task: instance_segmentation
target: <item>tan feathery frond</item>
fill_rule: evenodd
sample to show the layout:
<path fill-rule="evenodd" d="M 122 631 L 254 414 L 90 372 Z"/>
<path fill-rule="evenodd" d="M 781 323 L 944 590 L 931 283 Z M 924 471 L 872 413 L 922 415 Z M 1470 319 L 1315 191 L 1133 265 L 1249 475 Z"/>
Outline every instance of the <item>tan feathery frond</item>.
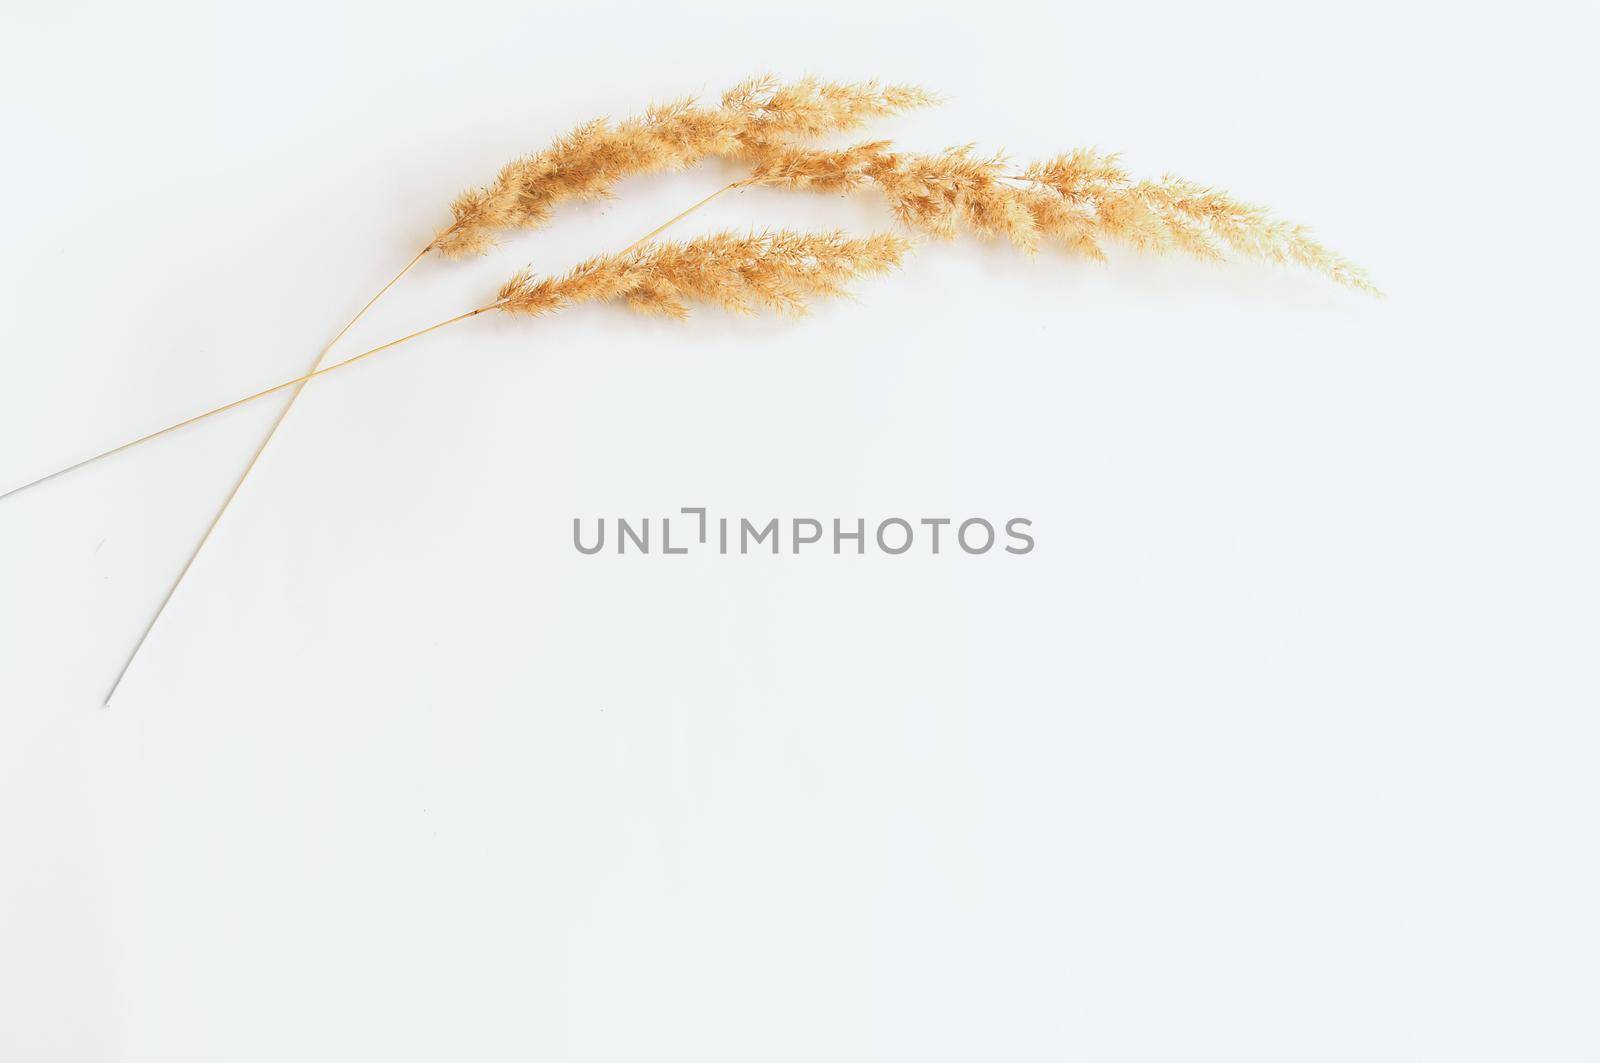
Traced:
<path fill-rule="evenodd" d="M 721 108 L 747 123 L 749 141 L 760 144 L 800 137 L 813 137 L 853 130 L 873 119 L 939 104 L 939 97 L 915 85 L 881 83 L 876 80 L 857 82 L 831 82 L 808 76 L 785 84 L 768 74 L 747 80 L 724 93 Z"/>
<path fill-rule="evenodd" d="M 1194 219 L 1235 253 L 1281 264 L 1292 263 L 1325 275 L 1339 283 L 1375 294 L 1381 294 L 1363 269 L 1313 239 L 1307 227 L 1273 217 L 1266 208 L 1236 200 L 1229 195 L 1169 175 L 1141 190 L 1147 198 L 1172 214 Z"/>
<path fill-rule="evenodd" d="M 813 297 L 842 294 L 849 280 L 897 265 L 910 245 L 900 237 L 882 234 L 863 239 L 784 232 L 745 237 L 723 234 L 684 244 L 647 245 L 658 233 L 727 191 L 759 183 L 837 193 L 875 185 L 904 224 L 947 240 L 963 229 L 1005 238 L 1031 255 L 1046 238 L 1091 258 L 1103 259 L 1102 241 L 1118 240 L 1139 249 L 1220 260 L 1226 250 L 1267 261 L 1296 264 L 1354 288 L 1381 295 L 1363 269 L 1322 245 L 1302 226 L 1275 218 L 1265 209 L 1173 175 L 1135 182 L 1114 155 L 1083 148 L 1029 166 L 1020 177 L 1007 173 L 1003 156 L 979 157 L 969 145 L 933 155 L 895 152 L 888 141 L 873 141 L 837 152 L 795 147 L 793 141 L 856 129 L 866 121 L 938 102 L 915 86 L 829 82 L 810 77 L 785 84 L 768 75 L 731 88 L 712 109 L 686 98 L 651 107 L 643 115 L 616 123 L 601 119 L 579 126 L 540 153 L 513 161 L 488 186 L 467 191 L 451 205 L 452 221 L 364 304 L 301 376 L 123 444 L 3 493 L 0 498 L 286 387 L 296 388 L 140 637 L 116 681 L 122 677 L 308 380 L 434 331 L 495 309 L 528 314 L 549 313 L 576 302 L 623 298 L 637 310 L 682 317 L 693 299 L 744 312 L 763 307 L 799 314 Z M 456 259 L 488 248 L 501 230 L 538 227 L 561 201 L 605 197 L 625 177 L 681 168 L 717 155 L 754 162 L 752 177 L 725 186 L 647 234 L 621 254 L 592 259 L 559 279 L 519 275 L 502 289 L 498 300 L 325 367 L 326 354 L 396 284 L 433 249 Z"/>
<path fill-rule="evenodd" d="M 943 239 L 954 238 L 963 226 L 982 235 L 1003 237 L 1030 253 L 1037 248 L 1038 234 L 1034 218 L 1012 194 L 1013 190 L 1004 183 L 1006 166 L 1004 156 L 979 157 L 970 146 L 949 149 L 937 155 L 896 152 L 888 141 L 874 141 L 831 152 L 793 145 L 775 145 L 759 152 L 749 183 L 828 192 L 849 191 L 871 184 L 888 199 L 892 211 L 903 224 Z"/>
<path fill-rule="evenodd" d="M 625 299 L 634 310 L 682 318 L 688 314 L 688 302 L 706 302 L 743 314 L 763 308 L 789 314 L 803 314 L 812 298 L 844 295 L 851 280 L 896 268 L 913 245 L 906 238 L 886 232 L 855 238 L 841 232 L 810 233 L 785 230 L 760 234 L 715 233 L 687 242 L 661 242 L 623 253 L 593 258 L 558 277 L 538 277 L 524 270 L 502 287 L 493 306 L 506 312 L 535 315 L 548 314 L 579 303 Z"/>
<path fill-rule="evenodd" d="M 933 155 L 897 152 L 887 140 L 831 151 L 793 145 L 789 139 L 853 128 L 869 118 L 935 102 L 931 95 L 914 87 L 825 82 L 810 78 L 786 84 L 769 77 L 750 80 L 726 92 L 717 108 L 702 108 L 687 98 L 650 108 L 643 116 L 615 124 L 602 119 L 579 127 L 545 151 L 507 166 L 492 185 L 463 195 L 451 208 L 456 220 L 372 297 L 335 338 L 343 335 L 431 249 L 455 256 L 485 247 L 498 229 L 539 224 L 562 199 L 603 196 L 624 176 L 681 166 L 718 153 L 752 161 L 753 172 L 693 204 L 620 253 L 593 259 L 561 277 L 515 276 L 497 300 L 325 367 L 324 355 L 303 375 L 107 450 L 0 494 L 2 498 L 112 454 L 492 310 L 541 315 L 578 302 L 622 298 L 641 311 L 683 316 L 690 300 L 707 301 L 742 312 L 762 307 L 801 312 L 811 297 L 842 294 L 849 280 L 896 266 L 911 245 L 901 237 L 883 233 L 863 239 L 782 232 L 748 236 L 720 234 L 685 244 L 649 244 L 659 233 L 728 191 L 759 184 L 834 192 L 876 187 L 906 225 L 947 239 L 964 229 L 1004 237 L 1031 253 L 1046 238 L 1091 258 L 1103 258 L 1102 241 L 1115 240 L 1146 250 L 1220 259 L 1225 251 L 1305 267 L 1350 287 L 1381 295 L 1363 270 L 1314 240 L 1307 229 L 1214 189 L 1170 175 L 1136 182 L 1113 155 L 1082 147 L 1009 174 L 1002 156 L 978 156 L 970 146 Z"/>
<path fill-rule="evenodd" d="M 1129 173 L 1121 166 L 1119 154 L 1104 153 L 1092 148 L 1080 147 L 1051 159 L 1030 164 L 1022 175 L 1024 179 L 1051 187 L 1070 200 L 1078 201 L 1111 188 L 1131 183 Z"/>
<path fill-rule="evenodd" d="M 1292 263 L 1323 274 L 1339 284 L 1378 294 L 1362 269 L 1313 240 L 1305 227 L 1274 219 L 1267 211 L 1170 174 L 1155 181 L 1134 181 L 1114 155 L 1083 148 L 1028 166 L 1019 176 L 1008 175 L 1003 156 L 980 157 L 968 146 L 932 155 L 897 152 L 888 141 L 874 141 L 839 150 L 819 150 L 797 145 L 773 145 L 759 151 L 749 183 L 828 192 L 854 191 L 870 185 L 881 190 L 896 217 L 908 226 L 948 240 L 964 228 L 981 235 L 1004 237 L 1031 254 L 1045 238 L 1092 258 L 1104 259 L 1101 243 L 1110 239 L 1154 254 L 1176 252 L 1211 261 L 1224 260 L 1226 251 L 1283 264 Z"/>
<path fill-rule="evenodd" d="M 760 76 L 727 91 L 717 107 L 701 107 L 690 97 L 655 106 L 643 115 L 618 122 L 601 119 L 582 124 L 543 151 L 508 163 L 489 186 L 467 191 L 452 204 L 452 223 L 437 235 L 432 246 L 454 259 L 486 250 L 501 231 L 541 226 L 559 201 L 605 197 L 619 181 L 634 175 L 679 169 L 711 157 L 746 157 L 788 139 L 851 131 L 872 119 L 935 103 L 933 95 L 915 86 L 829 82 L 810 77 L 787 83 Z"/>
<path fill-rule="evenodd" d="M 1083 149 L 1028 167 L 1023 178 L 1052 191 L 1065 201 L 1093 208 L 1098 220 L 1098 235 L 1152 251 L 1178 250 L 1202 258 L 1221 259 L 1227 251 L 1280 264 L 1297 264 L 1347 286 L 1375 294 L 1381 294 L 1363 269 L 1314 240 L 1306 227 L 1272 217 L 1268 209 L 1237 200 L 1227 194 L 1168 173 L 1157 180 L 1134 181 L 1113 155 Z"/>

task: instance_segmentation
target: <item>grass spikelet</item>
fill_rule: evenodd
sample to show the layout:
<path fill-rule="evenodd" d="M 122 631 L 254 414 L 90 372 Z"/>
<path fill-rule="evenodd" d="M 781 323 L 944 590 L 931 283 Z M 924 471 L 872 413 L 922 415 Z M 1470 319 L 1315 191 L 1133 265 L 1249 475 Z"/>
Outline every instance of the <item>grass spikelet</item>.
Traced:
<path fill-rule="evenodd" d="M 1096 235 L 1154 251 L 1176 250 L 1204 259 L 1224 259 L 1225 251 L 1278 264 L 1294 264 L 1322 274 L 1335 282 L 1376 295 L 1381 294 L 1363 269 L 1313 239 L 1307 227 L 1273 217 L 1267 209 L 1238 200 L 1222 192 L 1167 173 L 1157 180 L 1134 181 L 1114 155 L 1081 149 L 1031 166 L 1022 175 L 1024 179 L 1072 204 L 1092 209 L 1097 220 Z"/>
<path fill-rule="evenodd" d="M 809 233 L 784 230 L 744 235 L 724 231 L 686 242 L 658 242 L 632 251 L 590 259 L 560 277 L 538 277 L 526 272 L 516 275 L 498 292 L 495 308 L 511 313 L 543 315 L 580 303 L 624 299 L 634 310 L 680 318 L 687 316 L 689 302 L 705 302 L 742 314 L 766 309 L 788 314 L 804 314 L 811 299 L 844 295 L 851 281 L 898 267 L 912 243 L 896 234 L 880 233 L 857 239 L 841 232 Z"/>
<path fill-rule="evenodd" d="M 937 104 L 939 98 L 920 87 L 908 85 L 885 85 L 875 80 L 849 83 L 824 81 L 810 76 L 785 84 L 768 75 L 750 79 L 723 94 L 721 109 L 745 122 L 752 142 L 769 143 L 783 139 L 813 137 L 855 129 L 869 120 Z"/>
<path fill-rule="evenodd" d="M 968 146 L 929 155 L 895 151 L 889 142 L 879 140 L 839 150 L 819 150 L 797 145 L 774 145 L 759 152 L 749 183 L 826 192 L 851 192 L 873 185 L 883 194 L 898 221 L 945 240 L 965 229 L 983 236 L 1003 237 L 1030 254 L 1047 238 L 1089 258 L 1104 260 L 1103 241 L 1115 241 L 1150 253 L 1181 253 L 1206 261 L 1224 261 L 1227 252 L 1277 263 L 1299 265 L 1352 288 L 1380 294 L 1362 269 L 1315 241 L 1305 227 L 1273 218 L 1265 209 L 1239 201 L 1223 193 L 1168 174 L 1155 181 L 1134 181 L 1115 155 L 1082 148 L 1029 166 L 1019 175 L 1008 174 L 1003 156 L 979 156 Z"/>
<path fill-rule="evenodd" d="M 1047 241 L 1096 260 L 1107 240 L 1152 253 L 1179 253 L 1214 262 L 1232 254 L 1306 268 L 1347 286 L 1380 295 L 1363 270 L 1316 241 L 1307 229 L 1219 191 L 1172 175 L 1136 181 L 1114 155 L 1083 147 L 1011 172 L 1003 155 L 982 155 L 970 144 L 931 155 L 897 151 L 889 141 L 874 140 L 836 151 L 803 146 L 811 138 L 855 130 L 868 121 L 939 102 L 916 86 L 806 78 L 785 82 L 765 75 L 735 85 L 712 107 L 687 97 L 658 104 L 620 122 L 602 118 L 577 126 L 542 151 L 510 162 L 488 185 L 466 191 L 451 204 L 451 222 L 363 305 L 302 375 L 157 430 L 2 493 L 1 498 L 267 395 L 295 388 L 125 662 L 120 681 L 307 381 L 492 310 L 539 316 L 584 302 L 623 300 L 637 311 L 681 318 L 695 301 L 746 314 L 761 309 L 800 315 L 815 298 L 845 295 L 852 281 L 897 266 L 912 245 L 901 236 L 781 231 L 744 235 L 723 232 L 684 243 L 653 242 L 659 234 L 725 193 L 756 184 L 841 194 L 874 188 L 904 226 L 946 240 L 966 231 L 1006 240 L 1031 256 Z M 736 158 L 753 166 L 750 176 L 715 190 L 615 254 L 592 258 L 560 277 L 518 273 L 490 302 L 326 366 L 324 361 L 340 339 L 432 250 L 456 259 L 486 250 L 503 231 L 540 227 L 560 202 L 605 198 L 627 177 L 684 168 L 712 157 Z"/>
<path fill-rule="evenodd" d="M 953 239 L 963 226 L 981 235 L 1003 237 L 1029 253 L 1036 251 L 1039 236 L 1034 218 L 1012 194 L 1013 190 L 1005 184 L 1006 164 L 1003 155 L 980 157 L 971 146 L 949 149 L 935 156 L 894 151 L 888 141 L 874 141 L 835 151 L 821 151 L 800 146 L 776 146 L 761 153 L 755 165 L 750 182 L 826 192 L 849 191 L 871 184 L 883 193 L 898 221 L 941 239 Z"/>
<path fill-rule="evenodd" d="M 451 206 L 453 222 L 436 236 L 431 246 L 453 259 L 480 252 L 492 245 L 498 232 L 542 225 L 557 202 L 601 198 L 626 177 L 683 168 L 710 157 L 751 157 L 788 139 L 851 131 L 870 120 L 933 104 L 935 97 L 915 86 L 830 82 L 808 77 L 791 83 L 760 76 L 725 92 L 718 107 L 703 107 L 690 97 L 651 107 L 643 115 L 616 122 L 600 119 L 581 125 L 536 154 L 515 160 L 503 168 L 490 185 L 465 192 Z"/>
<path fill-rule="evenodd" d="M 306 373 L 100 453 L 0 494 L 2 498 L 131 447 L 490 311 L 540 315 L 583 302 L 624 300 L 636 310 L 682 318 L 693 301 L 744 313 L 764 309 L 801 314 L 814 298 L 846 294 L 850 281 L 897 266 L 912 245 L 903 237 L 882 233 L 864 238 L 785 231 L 740 235 L 724 232 L 684 243 L 652 242 L 665 230 L 729 191 L 757 184 L 834 193 L 875 189 L 905 226 L 946 240 L 966 231 L 1007 240 L 1030 254 L 1047 241 L 1096 260 L 1109 240 L 1143 250 L 1219 261 L 1229 253 L 1308 269 L 1349 287 L 1381 295 L 1361 268 L 1317 242 L 1306 229 L 1220 191 L 1170 174 L 1151 180 L 1134 180 L 1115 155 L 1083 147 L 1011 172 L 1003 155 L 981 155 L 970 145 L 932 154 L 901 152 L 885 139 L 829 151 L 794 143 L 809 137 L 853 129 L 870 119 L 937 102 L 931 94 L 911 86 L 760 78 L 736 85 L 712 108 L 687 98 L 662 103 L 620 123 L 599 119 L 575 128 L 544 151 L 509 163 L 489 186 L 464 193 L 451 207 L 454 220 L 363 306 Z M 322 364 L 335 343 L 432 249 L 454 257 L 485 249 L 500 230 L 538 226 L 563 200 L 604 197 L 625 177 L 690 165 L 711 156 L 737 157 L 753 166 L 749 177 L 731 182 L 681 211 L 620 252 L 591 259 L 561 276 L 516 275 L 501 289 L 496 300 L 333 363 Z"/>

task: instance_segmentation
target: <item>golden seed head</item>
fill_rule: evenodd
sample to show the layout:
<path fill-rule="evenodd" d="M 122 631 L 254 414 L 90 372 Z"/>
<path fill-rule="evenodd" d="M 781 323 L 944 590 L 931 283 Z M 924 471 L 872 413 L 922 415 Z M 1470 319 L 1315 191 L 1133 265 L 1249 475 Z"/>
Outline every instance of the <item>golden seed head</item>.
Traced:
<path fill-rule="evenodd" d="M 759 76 L 728 90 L 717 107 L 702 107 L 689 97 L 653 106 L 642 115 L 617 122 L 601 119 L 582 124 L 543 151 L 507 164 L 490 185 L 463 193 L 451 206 L 452 223 L 437 235 L 432 246 L 453 259 L 481 252 L 493 245 L 498 232 L 542 226 L 555 205 L 566 200 L 603 198 L 626 177 L 682 168 L 711 157 L 747 158 L 788 139 L 851 131 L 872 119 L 935 103 L 934 96 L 915 86 L 828 82 L 810 77 L 787 83 Z"/>
<path fill-rule="evenodd" d="M 896 151 L 882 139 L 839 150 L 821 150 L 793 144 L 772 144 L 755 152 L 751 183 L 825 192 L 846 192 L 874 186 L 886 199 L 895 217 L 907 226 L 947 240 L 964 230 L 988 237 L 1003 237 L 1030 254 L 1046 239 L 1093 259 L 1103 259 L 1102 242 L 1114 241 L 1154 253 L 1180 252 L 1205 260 L 1222 260 L 1227 252 L 1274 262 L 1297 264 L 1347 286 L 1379 294 L 1363 270 L 1316 242 L 1304 227 L 1272 218 L 1268 211 L 1170 174 L 1153 181 L 1134 181 L 1114 155 L 1083 148 L 1026 167 L 1016 176 L 1008 175 L 1003 155 L 977 156 L 969 145 L 930 155 Z"/>
<path fill-rule="evenodd" d="M 625 299 L 634 310 L 682 318 L 687 315 L 689 302 L 704 302 L 742 313 L 765 309 L 792 314 L 804 313 L 811 298 L 844 295 L 850 282 L 860 277 L 880 273 L 899 265 L 912 246 L 908 239 L 888 232 L 856 238 L 840 232 L 812 233 L 783 230 L 756 234 L 714 233 L 691 241 L 653 243 L 633 251 L 590 259 L 560 277 L 536 277 L 527 273 L 519 274 L 500 289 L 496 305 L 510 313 L 547 314 L 578 303 Z"/>

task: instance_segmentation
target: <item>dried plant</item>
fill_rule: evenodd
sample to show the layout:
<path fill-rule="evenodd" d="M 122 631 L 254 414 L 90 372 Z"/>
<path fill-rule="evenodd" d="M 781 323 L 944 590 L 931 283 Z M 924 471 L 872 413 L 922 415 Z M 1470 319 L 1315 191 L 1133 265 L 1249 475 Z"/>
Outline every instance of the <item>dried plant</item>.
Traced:
<path fill-rule="evenodd" d="M 622 298 L 638 309 L 682 317 L 688 300 L 708 300 L 738 311 L 763 306 L 794 312 L 804 308 L 806 296 L 838 293 L 846 280 L 897 265 L 911 245 L 888 233 L 854 241 L 840 234 L 811 235 L 788 232 L 742 237 L 722 234 L 685 244 L 645 245 L 664 230 L 733 188 L 761 185 L 846 193 L 874 185 L 886 196 L 896 217 L 908 226 L 941 238 L 952 238 L 964 228 L 985 236 L 1002 236 L 1031 254 L 1047 237 L 1091 258 L 1104 258 L 1101 241 L 1118 240 L 1144 250 L 1184 252 L 1205 259 L 1221 259 L 1224 247 L 1249 256 L 1305 266 L 1348 286 L 1377 293 L 1364 271 L 1312 240 L 1303 227 L 1272 218 L 1265 210 L 1176 177 L 1135 182 L 1113 156 L 1083 149 L 1008 174 L 1003 156 L 977 157 L 971 148 L 954 148 L 933 156 L 895 151 L 889 141 L 872 141 L 836 151 L 762 141 L 749 176 L 716 190 L 616 254 L 590 260 L 559 279 L 520 273 L 503 288 L 495 301 L 337 362 L 154 432 L 12 489 L 4 497 L 244 403 L 296 385 L 449 325 L 495 310 L 542 315 L 577 302 Z M 802 97 L 832 101 L 825 108 L 800 108 L 784 125 L 761 118 L 765 128 L 815 130 L 890 106 L 926 98 L 915 91 L 807 82 Z M 766 91 L 762 82 L 734 97 L 739 109 L 751 95 Z"/>
<path fill-rule="evenodd" d="M 313 361 L 305 379 L 315 376 L 338 341 L 420 261 L 435 249 L 453 259 L 488 249 L 502 230 L 535 228 L 546 221 L 555 205 L 565 200 L 602 198 L 625 177 L 680 168 L 713 156 L 746 157 L 791 139 L 854 130 L 871 119 L 931 104 L 935 98 L 916 86 L 829 82 L 810 77 L 787 83 L 762 75 L 725 92 L 718 107 L 705 109 L 689 97 L 651 108 L 643 116 L 614 123 L 602 118 L 578 127 L 545 150 L 509 163 L 489 186 L 464 193 L 451 206 L 453 221 L 432 239 L 353 316 Z M 297 400 L 298 388 L 274 421 L 173 583 L 123 668 L 124 673 Z"/>
<path fill-rule="evenodd" d="M 1004 156 L 979 156 L 969 145 L 930 155 L 898 151 L 885 139 L 827 151 L 787 140 L 854 128 L 867 119 L 929 104 L 935 98 L 914 86 L 756 78 L 726 92 L 718 108 L 702 108 L 689 99 L 655 108 L 636 120 L 588 123 L 537 155 L 513 162 L 489 187 L 464 194 L 452 208 L 455 220 L 422 250 L 457 255 L 481 248 L 503 229 L 536 226 L 563 199 L 606 196 L 617 181 L 633 174 L 683 166 L 715 154 L 743 158 L 753 163 L 750 175 L 718 189 L 615 255 L 592 259 L 561 278 L 514 277 L 495 301 L 326 367 L 319 362 L 306 374 L 99 454 L 5 492 L 3 497 L 235 406 L 295 385 L 448 325 L 494 310 L 538 315 L 584 300 L 623 298 L 636 308 L 681 317 L 689 300 L 708 300 L 739 311 L 761 306 L 798 312 L 809 296 L 838 293 L 845 281 L 898 263 L 910 245 L 886 233 L 863 239 L 786 232 L 745 237 L 721 236 L 639 249 L 662 231 L 733 188 L 762 185 L 827 192 L 878 188 L 904 225 L 944 239 L 966 230 L 1007 239 L 1031 254 L 1047 239 L 1092 258 L 1103 258 L 1102 241 L 1115 240 L 1149 252 L 1179 251 L 1204 259 L 1221 259 L 1225 250 L 1274 262 L 1298 264 L 1355 288 L 1377 293 L 1364 271 L 1312 239 L 1304 227 L 1273 218 L 1266 210 L 1181 178 L 1135 181 L 1113 155 L 1082 148 L 1009 174 Z"/>
<path fill-rule="evenodd" d="M 602 119 L 579 126 L 545 150 L 509 163 L 489 186 L 464 192 L 451 206 L 453 220 L 429 246 L 455 259 L 486 250 L 503 231 L 537 227 L 546 221 L 553 206 L 561 201 L 602 198 L 627 176 L 680 169 L 712 157 L 751 158 L 796 139 L 855 130 L 869 120 L 932 104 L 935 97 L 916 86 L 831 82 L 808 78 L 783 84 L 770 76 L 744 82 L 724 94 L 719 107 L 707 108 L 687 98 L 651 108 L 644 115 L 615 123 Z"/>
<path fill-rule="evenodd" d="M 854 191 L 871 185 L 883 193 L 896 217 L 906 225 L 947 240 L 964 228 L 984 236 L 1002 237 L 1031 254 L 1047 239 L 1094 259 L 1103 259 L 1102 242 L 1117 241 L 1150 253 L 1180 252 L 1211 261 L 1224 259 L 1226 251 L 1278 263 L 1293 263 L 1320 273 L 1341 284 L 1378 294 L 1365 271 L 1313 240 L 1305 227 L 1275 219 L 1263 208 L 1241 202 L 1221 192 L 1167 174 L 1158 180 L 1134 181 L 1115 156 L 1083 149 L 1029 166 L 1019 174 L 1010 174 L 1004 156 L 980 156 L 970 147 L 953 148 L 932 156 L 898 151 L 881 139 L 840 150 L 820 150 L 798 145 L 772 145 L 760 153 L 747 183 L 829 192 Z"/>
<path fill-rule="evenodd" d="M 678 318 L 687 316 L 689 302 L 707 302 L 742 314 L 764 308 L 790 314 L 803 314 L 812 298 L 844 295 L 850 281 L 896 268 L 913 245 L 907 238 L 886 232 L 855 239 L 839 232 L 817 234 L 785 230 L 745 235 L 722 232 L 684 243 L 653 244 L 591 259 L 559 277 L 541 277 L 524 270 L 513 276 L 489 303 L 154 431 L 2 493 L 2 498 L 221 413 L 306 382 L 438 330 L 492 311 L 540 317 L 580 303 L 623 300 L 635 310 Z"/>
<path fill-rule="evenodd" d="M 589 260 L 560 277 L 538 277 L 526 271 L 515 276 L 499 291 L 494 307 L 511 313 L 542 315 L 579 303 L 622 299 L 635 310 L 678 318 L 687 317 L 689 301 L 707 302 L 734 312 L 747 313 L 762 308 L 790 314 L 804 313 L 811 297 L 844 295 L 848 283 L 862 276 L 885 272 L 899 264 L 912 245 L 907 239 L 887 232 L 854 239 L 841 232 L 820 234 L 786 231 L 748 235 L 720 232 L 684 243 L 668 242 Z"/>
<path fill-rule="evenodd" d="M 855 239 L 840 233 L 721 233 L 682 243 L 649 243 L 661 232 L 730 190 L 758 185 L 826 192 L 878 190 L 899 222 L 942 240 L 967 232 L 1005 239 L 1032 256 L 1046 242 L 1100 260 L 1109 241 L 1156 253 L 1179 252 L 1210 261 L 1234 254 L 1308 268 L 1352 288 L 1378 292 L 1361 269 L 1316 242 L 1305 229 L 1216 190 L 1171 175 L 1136 181 L 1113 155 L 1084 148 L 1011 172 L 1003 155 L 981 155 L 970 145 L 928 155 L 901 151 L 882 139 L 834 151 L 805 144 L 808 139 L 857 129 L 867 121 L 936 102 L 932 95 L 914 86 L 759 77 L 728 90 L 715 107 L 680 98 L 619 122 L 601 119 L 581 125 L 542 151 L 511 162 L 487 185 L 464 193 L 450 206 L 452 219 L 340 331 L 307 373 L 96 455 L 4 493 L 9 494 L 287 387 L 296 389 L 145 630 L 149 632 L 306 382 L 441 328 L 492 311 L 538 316 L 585 302 L 621 300 L 640 311 L 682 318 L 691 302 L 706 302 L 734 311 L 804 312 L 811 298 L 841 295 L 852 280 L 897 266 L 910 248 L 907 238 L 886 233 Z M 684 168 L 715 156 L 749 163 L 750 175 L 719 188 L 618 253 L 592 259 L 557 277 L 520 273 L 500 289 L 494 301 L 332 364 L 323 365 L 336 342 L 415 265 L 434 250 L 451 259 L 485 251 L 503 232 L 540 227 L 561 202 L 606 198 L 627 177 Z"/>

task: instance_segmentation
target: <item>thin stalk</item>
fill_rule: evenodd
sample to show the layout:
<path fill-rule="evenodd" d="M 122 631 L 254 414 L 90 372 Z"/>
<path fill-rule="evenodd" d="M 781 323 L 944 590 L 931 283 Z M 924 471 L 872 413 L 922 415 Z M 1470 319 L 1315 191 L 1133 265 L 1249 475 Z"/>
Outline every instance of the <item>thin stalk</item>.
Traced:
<path fill-rule="evenodd" d="M 259 445 L 162 600 L 119 671 L 103 702 L 108 705 L 174 595 L 306 385 L 310 380 L 455 323 L 501 307 L 499 300 L 415 331 L 397 339 L 326 366 L 322 364 L 335 344 L 408 272 L 434 247 L 430 242 L 353 316 L 320 353 L 307 373 L 246 396 L 122 444 L 0 494 L 0 500 L 119 452 L 290 387 L 296 389 Z M 719 188 L 628 245 L 619 254 L 630 253 L 727 192 L 755 183 L 750 177 Z"/>
<path fill-rule="evenodd" d="M 244 468 L 175 577 L 129 653 L 105 697 L 103 704 L 108 705 L 134 661 L 221 521 L 287 417 L 305 388 L 307 381 L 302 381 L 295 389 L 251 456 Z M 329 354 L 338 343 L 392 287 L 402 279 L 435 245 L 430 241 L 392 278 L 375 293 L 320 351 L 309 367 L 310 373 L 320 369 Z"/>
<path fill-rule="evenodd" d="M 369 350 L 238 399 L 124 443 L 1 494 L 0 499 L 11 496 L 36 485 L 120 452 L 258 399 L 315 378 L 441 328 L 498 307 L 499 303 L 493 303 L 434 324 Z"/>
<path fill-rule="evenodd" d="M 617 254 L 626 254 L 638 248 L 688 216 L 707 205 L 725 193 L 754 183 L 750 177 L 729 184 L 713 192 L 638 239 Z"/>
<path fill-rule="evenodd" d="M 116 446 L 1 493 L 1 500 L 100 460 L 224 412 L 331 372 L 433 331 L 499 307 L 501 303 L 495 302 L 431 325 L 374 348 L 256 392 Z M 622 253 L 632 251 L 727 192 L 752 183 L 748 178 L 724 186 L 673 217 L 624 249 Z"/>

